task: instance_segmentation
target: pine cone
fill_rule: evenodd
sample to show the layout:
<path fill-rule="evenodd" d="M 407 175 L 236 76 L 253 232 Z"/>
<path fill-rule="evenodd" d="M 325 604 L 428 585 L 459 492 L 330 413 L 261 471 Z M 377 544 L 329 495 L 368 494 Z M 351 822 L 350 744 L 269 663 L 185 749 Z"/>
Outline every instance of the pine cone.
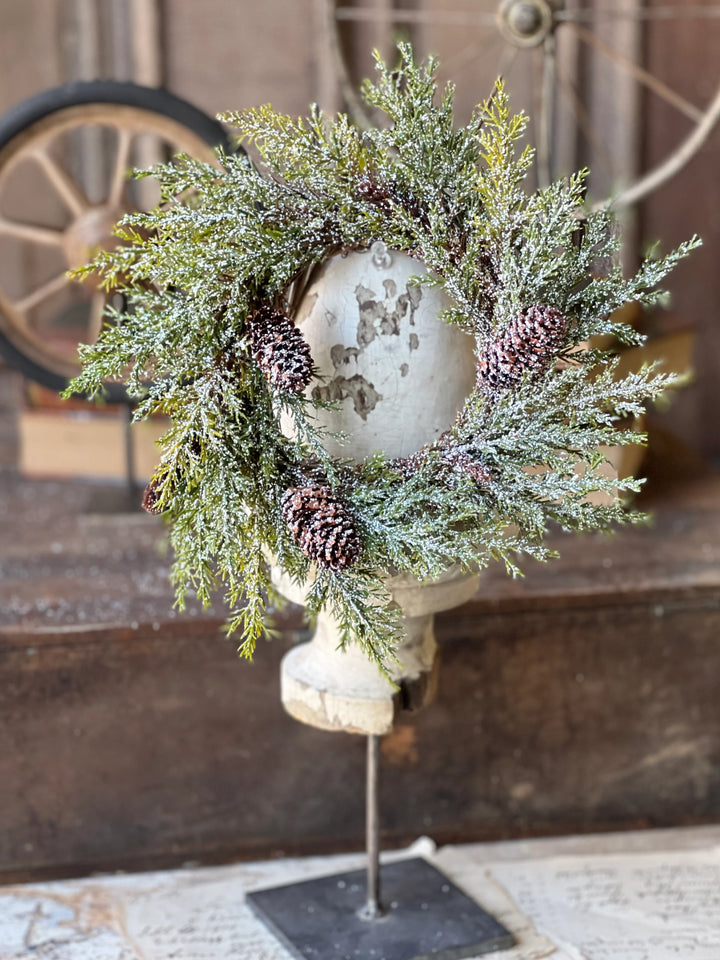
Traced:
<path fill-rule="evenodd" d="M 436 440 L 428 443 L 413 453 L 403 458 L 394 458 L 389 462 L 389 466 L 402 475 L 404 479 L 411 479 L 423 466 L 427 458 L 432 452 L 443 448 L 449 437 L 449 431 L 444 431 Z"/>
<path fill-rule="evenodd" d="M 408 193 L 402 193 L 397 187 L 393 193 L 393 199 L 413 218 L 421 222 L 426 229 L 430 229 L 430 223 L 428 215 L 422 203 L 415 195 Z"/>
<path fill-rule="evenodd" d="M 562 344 L 568 322 L 558 310 L 549 306 L 536 305 L 524 310 L 509 326 L 499 339 L 486 345 L 479 357 L 477 365 L 477 387 L 489 396 L 505 390 L 511 390 L 519 384 L 524 374 L 538 375 L 548 369 Z"/>
<path fill-rule="evenodd" d="M 319 567 L 337 572 L 351 566 L 358 558 L 363 547 L 353 519 L 342 503 L 338 501 L 329 486 L 317 486 L 290 487 L 283 496 L 281 503 L 282 515 L 290 530 L 292 538 L 307 557 Z"/>
<path fill-rule="evenodd" d="M 475 458 L 465 447 L 451 446 L 445 446 L 447 432 L 434 443 L 426 445 L 419 450 L 405 458 L 398 458 L 391 461 L 390 465 L 407 480 L 412 478 L 421 468 L 429 455 L 435 451 L 441 451 L 440 468 L 444 467 L 461 472 L 469 476 L 479 485 L 487 485 L 493 477 L 486 467 Z"/>
<path fill-rule="evenodd" d="M 479 485 L 483 486 L 488 484 L 492 478 L 490 471 L 465 450 L 461 448 L 450 448 L 443 452 L 442 462 L 452 468 L 468 476 Z"/>
<path fill-rule="evenodd" d="M 405 192 L 393 183 L 388 186 L 378 183 L 369 175 L 365 174 L 358 180 L 356 189 L 360 198 L 376 206 L 386 217 L 392 214 L 394 205 L 401 207 L 413 217 L 423 223 L 424 227 L 429 227 L 429 219 L 421 202 L 412 194 Z"/>
<path fill-rule="evenodd" d="M 151 515 L 160 515 L 164 511 L 159 507 L 158 503 L 162 494 L 165 477 L 154 477 L 146 486 L 143 492 L 141 504 L 142 508 Z"/>
<path fill-rule="evenodd" d="M 427 448 L 424 447 L 414 453 L 406 457 L 393 459 L 389 462 L 389 466 L 398 473 L 406 480 L 410 479 L 419 471 L 428 452 Z"/>
<path fill-rule="evenodd" d="M 253 358 L 259 365 L 272 387 L 294 393 L 301 393 L 312 378 L 312 359 L 309 346 L 288 316 L 268 305 L 263 305 L 248 319 L 247 328 Z"/>
<path fill-rule="evenodd" d="M 376 182 L 373 178 L 366 174 L 361 177 L 357 184 L 357 193 L 360 198 L 378 207 L 385 215 L 389 215 L 392 211 L 392 204 L 389 190 L 384 186 Z"/>

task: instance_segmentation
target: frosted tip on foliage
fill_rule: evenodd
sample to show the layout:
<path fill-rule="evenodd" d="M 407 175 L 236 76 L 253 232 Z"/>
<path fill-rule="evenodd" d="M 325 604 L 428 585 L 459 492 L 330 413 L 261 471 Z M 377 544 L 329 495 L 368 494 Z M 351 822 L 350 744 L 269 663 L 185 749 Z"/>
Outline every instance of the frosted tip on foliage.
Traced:
<path fill-rule="evenodd" d="M 440 459 L 437 465 L 439 469 L 438 476 L 446 476 L 448 470 L 468 476 L 477 484 L 483 488 L 493 480 L 491 472 L 480 462 L 475 454 L 465 445 L 460 446 L 453 444 L 450 440 L 449 432 L 445 432 L 436 442 L 427 445 L 405 458 L 397 458 L 391 462 L 391 467 L 407 480 L 415 476 L 427 461 L 430 454 L 435 451 L 440 451 Z"/>
<path fill-rule="evenodd" d="M 512 389 L 518 385 L 525 374 L 538 375 L 549 368 L 555 356 L 562 346 L 568 322 L 558 310 L 550 306 L 536 305 L 525 310 L 513 321 L 499 338 L 485 345 L 478 358 L 477 367 L 477 388 L 489 395 Z"/>
<path fill-rule="evenodd" d="M 259 365 L 272 387 L 294 393 L 302 393 L 312 377 L 312 358 L 309 346 L 290 318 L 282 312 L 268 305 L 263 305 L 248 320 L 247 329 L 253 358 Z"/>
<path fill-rule="evenodd" d="M 329 487 L 316 485 L 289 488 L 283 496 L 281 503 L 282 515 L 290 530 L 292 538 L 306 556 L 319 567 L 337 572 L 352 566 L 361 554 L 362 544 L 353 518 Z"/>

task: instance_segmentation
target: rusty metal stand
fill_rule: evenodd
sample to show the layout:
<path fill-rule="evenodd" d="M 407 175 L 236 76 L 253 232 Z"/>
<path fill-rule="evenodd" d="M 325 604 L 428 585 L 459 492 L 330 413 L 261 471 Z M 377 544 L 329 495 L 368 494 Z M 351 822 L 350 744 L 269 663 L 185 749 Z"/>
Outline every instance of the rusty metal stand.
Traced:
<path fill-rule="evenodd" d="M 457 960 L 506 949 L 514 944 L 512 935 L 431 864 L 420 858 L 396 861 L 379 867 L 379 736 L 369 736 L 367 741 L 366 812 L 367 865 L 365 869 L 249 893 L 246 898 L 249 905 L 297 960 Z"/>

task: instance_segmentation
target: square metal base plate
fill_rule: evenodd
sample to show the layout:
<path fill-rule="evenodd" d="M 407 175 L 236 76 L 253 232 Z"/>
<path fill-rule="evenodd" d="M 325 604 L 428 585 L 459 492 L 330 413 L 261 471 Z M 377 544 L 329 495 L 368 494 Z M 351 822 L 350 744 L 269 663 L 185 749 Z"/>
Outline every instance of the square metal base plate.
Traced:
<path fill-rule="evenodd" d="M 290 951 L 293 956 L 302 960 L 458 960 L 509 948 L 515 943 L 509 932 L 427 861 L 416 858 L 383 865 L 381 869 L 381 899 L 385 914 L 374 921 L 359 916 L 366 899 L 366 873 L 362 870 L 302 882 L 247 894 L 247 901 L 256 913 Z"/>

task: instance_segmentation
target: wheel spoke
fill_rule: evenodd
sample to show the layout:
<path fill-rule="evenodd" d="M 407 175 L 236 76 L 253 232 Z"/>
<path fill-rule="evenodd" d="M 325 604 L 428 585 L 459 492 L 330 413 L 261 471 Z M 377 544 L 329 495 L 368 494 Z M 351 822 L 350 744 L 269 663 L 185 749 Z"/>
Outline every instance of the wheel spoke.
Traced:
<path fill-rule="evenodd" d="M 637 202 L 680 171 L 707 139 L 716 122 L 720 119 L 720 89 L 719 87 L 712 102 L 701 121 L 676 151 L 663 163 L 654 168 L 615 199 L 614 206 L 619 207 L 626 206 Z"/>
<path fill-rule="evenodd" d="M 339 32 L 337 28 L 336 10 L 334 6 L 334 0 L 325 0 L 324 10 L 327 29 L 327 37 L 329 41 L 331 58 L 335 63 L 339 80 L 340 91 L 352 118 L 361 129 L 368 129 L 373 125 L 370 116 L 355 90 L 348 73 L 340 42 Z"/>
<path fill-rule="evenodd" d="M 78 218 L 89 206 L 88 199 L 80 187 L 54 159 L 43 148 L 37 148 L 29 154 L 42 168 L 51 184 L 70 212 Z"/>
<path fill-rule="evenodd" d="M 462 48 L 458 54 L 444 60 L 445 72 L 455 82 L 464 71 L 484 56 L 489 49 L 497 46 L 497 37 L 489 36 L 482 42 L 475 38 Z"/>
<path fill-rule="evenodd" d="M 57 276 L 43 284 L 21 300 L 14 303 L 13 305 L 16 310 L 22 313 L 26 313 L 45 300 L 59 292 L 68 284 L 68 276 L 64 273 Z"/>
<path fill-rule="evenodd" d="M 21 240 L 48 246 L 61 246 L 63 242 L 63 232 L 53 229 L 0 218 L 0 235 L 6 235 Z"/>
<path fill-rule="evenodd" d="M 589 23 L 603 21 L 633 20 L 638 21 L 668 21 L 684 19 L 692 20 L 703 19 L 720 19 L 720 4 L 711 6 L 671 6 L 648 8 L 640 8 L 634 11 L 618 8 L 563 10 L 557 11 L 554 15 L 554 20 L 562 22 L 584 22 Z"/>
<path fill-rule="evenodd" d="M 646 70 L 608 45 L 584 27 L 577 23 L 569 23 L 573 30 L 582 41 L 615 62 L 629 72 L 639 82 L 693 121 L 699 123 L 703 118 L 704 112 L 688 101 Z"/>
<path fill-rule="evenodd" d="M 498 76 L 506 81 L 508 76 L 511 71 L 517 59 L 520 48 L 518 46 L 507 44 L 503 48 L 498 66 Z"/>
<path fill-rule="evenodd" d="M 98 245 L 103 245 L 109 223 L 130 208 L 125 176 L 129 168 L 137 164 L 137 137 L 158 143 L 163 151 L 173 145 L 205 162 L 219 164 L 207 139 L 210 128 L 176 120 L 160 106 L 144 108 L 134 103 L 68 103 L 57 100 L 40 124 L 28 126 L 18 134 L 0 164 L 0 247 L 9 249 L 12 260 L 18 259 L 25 275 L 16 279 L 24 283 L 19 289 L 0 277 L 0 294 L 8 337 L 44 384 L 78 373 L 74 350 L 76 341 L 96 338 L 103 325 L 106 296 L 93 288 L 82 300 L 75 296 L 63 265 L 80 266 Z M 21 177 L 33 182 L 43 194 L 34 200 L 49 203 L 56 212 L 53 218 L 36 216 L 24 195 L 14 196 L 16 163 Z M 109 192 L 119 203 L 107 210 Z M 133 131 L 131 145 L 123 136 L 123 130 Z M 8 261 L 7 268 L 12 274 L 13 264 Z M 33 262 L 42 254 L 42 264 Z"/>
<path fill-rule="evenodd" d="M 542 61 L 541 102 L 540 106 L 537 145 L 537 159 L 538 185 L 542 188 L 549 186 L 552 178 L 551 167 L 552 129 L 553 94 L 556 70 L 555 57 L 555 39 L 553 34 L 549 34 L 543 43 Z"/>
<path fill-rule="evenodd" d="M 453 10 L 432 11 L 391 9 L 361 8 L 340 6 L 335 8 L 334 14 L 337 20 L 343 22 L 385 22 L 399 24 L 456 26 L 469 26 L 478 25 L 482 26 L 495 25 L 497 21 L 496 13 L 487 14 Z"/>
<path fill-rule="evenodd" d="M 594 150 L 609 173 L 613 173 L 613 164 L 606 145 L 593 126 L 590 115 L 575 86 L 562 72 L 558 70 L 557 75 L 558 85 L 569 105 L 573 116 L 586 140 Z"/>
<path fill-rule="evenodd" d="M 134 135 L 132 131 L 125 129 L 119 129 L 115 164 L 111 179 L 108 197 L 108 205 L 112 207 L 120 207 L 123 191 L 125 187 L 129 165 L 131 144 Z"/>
<path fill-rule="evenodd" d="M 388 61 L 392 54 L 392 28 L 393 0 L 373 0 L 375 15 L 376 13 L 375 24 L 376 28 L 374 41 L 373 45 L 379 52 L 384 61 Z"/>

